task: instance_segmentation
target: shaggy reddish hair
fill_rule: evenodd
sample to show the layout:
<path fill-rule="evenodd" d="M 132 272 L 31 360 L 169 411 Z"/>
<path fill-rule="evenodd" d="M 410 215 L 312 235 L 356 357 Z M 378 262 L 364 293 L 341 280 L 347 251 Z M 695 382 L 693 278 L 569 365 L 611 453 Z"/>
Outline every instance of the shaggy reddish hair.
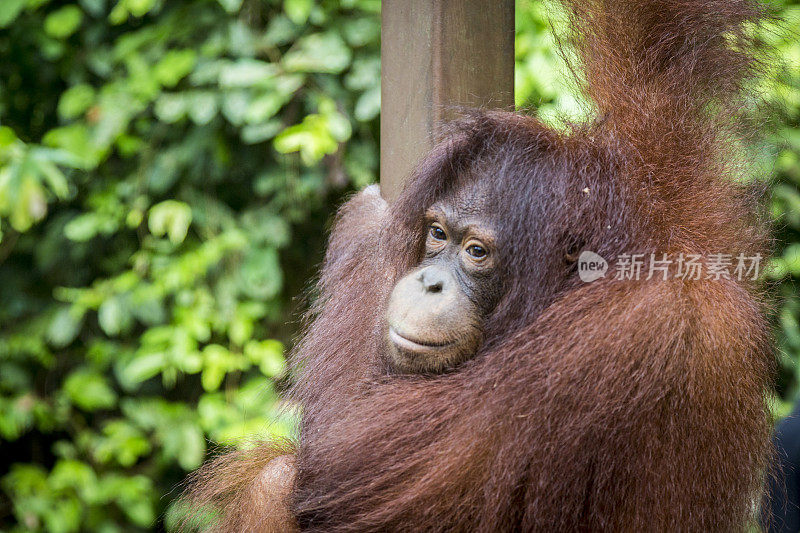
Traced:
<path fill-rule="evenodd" d="M 766 255 L 767 240 L 755 193 L 740 184 L 744 166 L 736 151 L 741 114 L 758 61 L 749 26 L 763 18 L 763 9 L 750 0 L 566 0 L 585 92 L 596 105 L 595 120 L 559 132 L 532 118 L 506 113 L 476 113 L 453 126 L 452 132 L 423 162 L 396 203 L 387 208 L 376 194 L 361 193 L 343 207 L 334 229 L 320 283 L 320 297 L 306 334 L 292 358 L 297 381 L 290 393 L 304 408 L 290 507 L 301 529 L 311 531 L 508 531 L 643 530 L 736 531 L 751 524 L 769 453 L 769 420 L 765 397 L 772 366 L 770 337 L 759 293 L 752 281 L 666 279 L 582 282 L 563 260 L 566 248 L 591 250 L 607 258 L 625 253 Z M 507 294 L 485 324 L 485 342 L 475 357 L 452 372 L 436 376 L 396 376 L 383 364 L 381 328 L 386 301 L 394 283 L 420 261 L 427 207 L 464 187 L 482 187 L 494 213 L 503 213 L 499 247 Z M 274 500 L 257 498 L 260 475 L 271 458 L 286 452 L 269 445 L 217 461 L 199 473 L 195 504 L 214 502 L 226 507 L 221 530 L 280 528 Z"/>

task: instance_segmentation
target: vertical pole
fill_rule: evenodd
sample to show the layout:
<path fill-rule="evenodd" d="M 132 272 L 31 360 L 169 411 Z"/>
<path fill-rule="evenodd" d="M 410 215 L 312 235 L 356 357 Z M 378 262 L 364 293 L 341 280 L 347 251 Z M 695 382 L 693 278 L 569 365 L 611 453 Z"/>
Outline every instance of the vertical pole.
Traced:
<path fill-rule="evenodd" d="M 434 135 L 441 122 L 453 118 L 453 107 L 460 106 L 512 109 L 514 77 L 514 0 L 384 0 L 382 4 L 381 147 L 380 176 L 382 194 L 389 202 L 396 198 L 413 169 L 434 143 Z"/>

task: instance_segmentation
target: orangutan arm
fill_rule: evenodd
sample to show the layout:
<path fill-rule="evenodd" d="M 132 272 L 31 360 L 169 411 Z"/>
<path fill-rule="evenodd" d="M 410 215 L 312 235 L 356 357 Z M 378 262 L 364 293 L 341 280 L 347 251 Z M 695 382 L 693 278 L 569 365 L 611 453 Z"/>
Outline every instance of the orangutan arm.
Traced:
<path fill-rule="evenodd" d="M 266 509 L 270 510 L 256 526 L 261 533 L 291 533 L 299 530 L 293 513 L 291 509 L 291 495 L 296 474 L 296 456 L 292 455 L 282 455 L 272 459 L 260 473 L 254 485 L 254 508 Z"/>
<path fill-rule="evenodd" d="M 369 236 L 371 232 L 377 234 L 388 205 L 386 201 L 380 196 L 380 189 L 378 184 L 374 184 L 365 188 L 350 199 L 338 212 L 334 223 L 334 227 L 327 247 L 323 272 L 336 270 L 335 265 L 351 256 L 362 242 L 360 239 L 353 239 L 354 235 Z"/>
<path fill-rule="evenodd" d="M 325 264 L 320 282 L 324 293 L 326 287 L 335 287 L 343 283 L 347 283 L 346 278 L 353 278 L 361 274 L 364 266 L 364 247 L 369 244 L 369 237 L 378 234 L 381 222 L 388 205 L 380 195 L 380 187 L 376 184 L 367 187 L 350 199 L 338 212 L 325 257 Z M 270 458 L 254 482 L 254 489 L 250 495 L 250 509 L 262 511 L 254 513 L 258 521 L 252 525 L 265 533 L 297 531 L 297 524 L 290 507 L 290 500 L 296 472 L 296 459 L 294 453 Z M 366 236 L 366 239 L 353 239 L 354 235 Z M 331 297 L 323 299 L 331 308 Z M 302 357 L 302 347 L 298 352 Z"/>

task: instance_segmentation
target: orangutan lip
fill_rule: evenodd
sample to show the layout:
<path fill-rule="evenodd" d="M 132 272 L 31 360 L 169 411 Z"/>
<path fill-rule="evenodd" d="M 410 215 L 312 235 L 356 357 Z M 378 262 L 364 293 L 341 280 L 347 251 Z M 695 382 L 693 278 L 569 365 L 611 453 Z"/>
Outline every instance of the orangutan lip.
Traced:
<path fill-rule="evenodd" d="M 448 346 L 452 344 L 452 342 L 442 343 L 428 343 L 417 340 L 412 340 L 398 333 L 394 328 L 390 327 L 389 330 L 389 337 L 392 342 L 399 347 L 411 351 L 419 351 L 440 349 Z"/>

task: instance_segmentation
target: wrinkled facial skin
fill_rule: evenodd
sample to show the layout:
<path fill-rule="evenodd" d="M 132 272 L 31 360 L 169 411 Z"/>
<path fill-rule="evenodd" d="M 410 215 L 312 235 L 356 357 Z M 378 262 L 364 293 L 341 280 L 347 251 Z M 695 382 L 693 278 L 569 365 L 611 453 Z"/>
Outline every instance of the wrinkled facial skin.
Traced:
<path fill-rule="evenodd" d="M 502 293 L 502 285 L 498 273 L 497 237 L 494 229 L 476 207 L 475 201 L 463 200 L 437 203 L 426 214 L 427 226 L 424 234 L 419 237 L 425 240 L 424 257 L 418 266 L 397 282 L 391 295 L 386 312 L 386 348 L 390 364 L 399 373 L 436 373 L 453 367 L 474 356 L 482 341 L 484 319 L 495 307 Z"/>

